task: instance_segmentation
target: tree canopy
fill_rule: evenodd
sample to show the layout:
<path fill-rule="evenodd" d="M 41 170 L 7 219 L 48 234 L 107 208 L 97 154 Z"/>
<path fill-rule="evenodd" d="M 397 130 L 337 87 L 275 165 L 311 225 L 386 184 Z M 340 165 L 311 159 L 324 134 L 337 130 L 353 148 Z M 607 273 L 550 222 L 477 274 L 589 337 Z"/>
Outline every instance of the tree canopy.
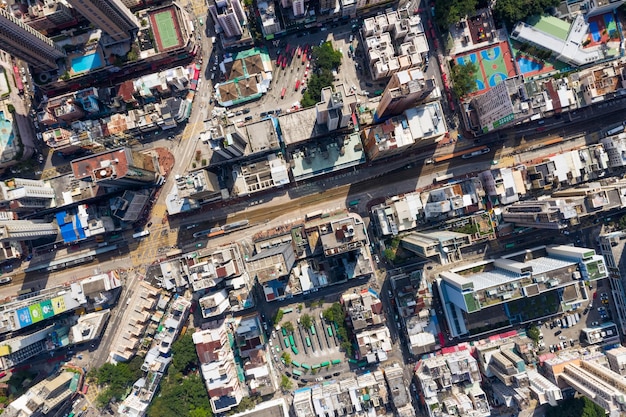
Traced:
<path fill-rule="evenodd" d="M 206 388 L 201 378 L 198 374 L 191 374 L 186 377 L 170 368 L 173 370 L 168 372 L 168 376 L 161 381 L 161 386 L 160 395 L 155 398 L 148 409 L 147 417 L 212 417 L 212 412 Z"/>
<path fill-rule="evenodd" d="M 198 367 L 198 358 L 192 336 L 193 332 L 188 332 L 172 344 L 172 353 L 173 357 L 172 364 L 176 371 L 185 373 L 189 368 Z"/>
<path fill-rule="evenodd" d="M 105 388 L 98 396 L 97 401 L 99 406 L 105 406 L 111 399 L 120 400 L 126 395 L 129 388 L 133 385 L 135 381 L 141 377 L 142 373 L 140 368 L 143 362 L 144 358 L 136 355 L 129 363 L 118 363 L 114 365 L 110 363 L 106 363 L 101 367 L 91 372 L 89 376 L 95 380 L 98 386 Z"/>
<path fill-rule="evenodd" d="M 435 7 L 435 20 L 439 26 L 446 29 L 450 26 L 458 22 L 463 18 L 469 15 L 473 15 L 478 7 L 478 0 L 437 0 Z"/>
<path fill-rule="evenodd" d="M 310 315 L 305 313 L 299 318 L 303 327 L 308 328 L 310 328 L 312 324 L 312 319 Z"/>
<path fill-rule="evenodd" d="M 463 65 L 457 64 L 452 65 L 451 72 L 451 77 L 453 85 L 452 89 L 457 98 L 463 97 L 476 89 L 476 80 L 475 75 L 478 70 L 477 66 L 471 62 L 467 62 Z"/>
<path fill-rule="evenodd" d="M 314 105 L 320 101 L 321 97 L 321 90 L 325 87 L 332 86 L 334 79 L 332 72 L 334 70 L 338 71 L 342 60 L 342 54 L 333 48 L 331 42 L 325 42 L 318 46 L 312 47 L 312 57 L 313 67 L 307 85 L 307 89 L 301 100 L 302 107 L 309 107 Z"/>
<path fill-rule="evenodd" d="M 533 326 L 527 329 L 527 336 L 537 344 L 539 343 L 540 330 L 539 329 L 537 326 Z"/>
<path fill-rule="evenodd" d="M 558 406 L 549 408 L 546 413 L 546 417 L 560 417 L 564 416 L 571 417 L 605 417 L 606 414 L 604 409 L 594 403 L 588 397 L 579 397 L 577 398 L 569 398 L 562 401 Z"/>
<path fill-rule="evenodd" d="M 540 15 L 544 14 L 547 9 L 557 6 L 560 2 L 560 0 L 498 0 L 493 9 L 494 19 L 497 21 L 503 21 L 508 28 L 512 28 L 518 21 L 524 21 L 531 16 Z"/>

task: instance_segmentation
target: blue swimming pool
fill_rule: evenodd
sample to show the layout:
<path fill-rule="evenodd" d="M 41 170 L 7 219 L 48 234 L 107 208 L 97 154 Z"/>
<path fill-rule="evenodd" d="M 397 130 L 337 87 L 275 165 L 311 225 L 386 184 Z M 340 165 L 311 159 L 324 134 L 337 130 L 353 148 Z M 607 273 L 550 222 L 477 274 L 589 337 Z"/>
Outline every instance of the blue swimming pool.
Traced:
<path fill-rule="evenodd" d="M 86 55 L 74 58 L 71 61 L 71 66 L 74 73 L 79 73 L 99 68 L 102 66 L 100 55 L 97 53 L 93 53 L 95 54 Z"/>
<path fill-rule="evenodd" d="M 12 122 L 5 119 L 4 111 L 0 111 L 0 143 L 2 143 L 6 146 L 12 146 L 14 138 L 14 133 L 13 129 Z"/>
<path fill-rule="evenodd" d="M 542 64 L 531 59 L 525 58 L 526 57 L 521 57 L 517 59 L 517 60 L 520 70 L 523 74 L 526 74 L 541 70 L 544 66 Z"/>

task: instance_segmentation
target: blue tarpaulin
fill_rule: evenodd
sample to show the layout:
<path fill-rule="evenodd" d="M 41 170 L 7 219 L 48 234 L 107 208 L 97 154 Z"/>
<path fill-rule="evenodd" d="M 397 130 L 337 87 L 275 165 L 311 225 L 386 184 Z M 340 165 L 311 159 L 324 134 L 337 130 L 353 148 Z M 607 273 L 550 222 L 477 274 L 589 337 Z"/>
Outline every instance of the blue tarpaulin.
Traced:
<path fill-rule="evenodd" d="M 85 235 L 79 218 L 64 211 L 63 211 L 56 214 L 56 219 L 61 232 L 62 237 L 64 242 L 68 243 L 73 242 L 79 239 L 84 239 Z M 76 228 L 73 222 L 76 221 Z"/>

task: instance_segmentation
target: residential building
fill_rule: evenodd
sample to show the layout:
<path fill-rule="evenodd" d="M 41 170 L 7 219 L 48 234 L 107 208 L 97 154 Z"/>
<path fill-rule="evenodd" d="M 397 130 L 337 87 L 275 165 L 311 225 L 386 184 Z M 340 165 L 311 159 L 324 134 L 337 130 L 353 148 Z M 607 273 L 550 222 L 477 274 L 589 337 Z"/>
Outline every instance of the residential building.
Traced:
<path fill-rule="evenodd" d="M 485 195 L 482 184 L 478 178 L 469 178 L 469 179 L 452 183 L 441 187 L 436 188 L 421 194 L 424 209 L 423 214 L 424 219 L 432 221 L 437 220 L 447 220 L 477 212 L 484 209 L 483 198 Z"/>
<path fill-rule="evenodd" d="M 481 377 L 477 361 L 467 349 L 457 350 L 452 351 L 421 359 L 416 366 L 415 373 L 417 381 L 418 390 L 423 397 L 429 417 L 444 416 L 478 416 L 486 417 L 492 414 L 485 393 L 480 387 Z"/>
<path fill-rule="evenodd" d="M 616 0 L 608 2 L 599 2 L 591 0 L 576 0 L 568 4 L 568 9 L 571 8 L 573 12 L 575 10 L 579 10 L 583 12 L 587 18 L 601 14 L 611 12 L 615 12 L 617 8 L 624 4 L 624 0 Z"/>
<path fill-rule="evenodd" d="M 230 304 L 228 296 L 228 292 L 225 290 L 221 290 L 214 292 L 210 293 L 207 295 L 200 298 L 198 302 L 203 318 L 207 319 L 219 316 L 225 312 L 230 310 Z"/>
<path fill-rule="evenodd" d="M 347 314 L 349 322 L 354 331 L 358 331 L 364 328 L 384 324 L 385 319 L 382 302 L 374 291 L 370 289 L 365 288 L 357 293 L 352 291 L 342 294 L 341 301 Z"/>
<path fill-rule="evenodd" d="M 583 328 L 581 331 L 581 338 L 590 345 L 595 344 L 612 347 L 620 343 L 620 336 L 618 328 L 615 323 L 609 321 L 590 328 Z"/>
<path fill-rule="evenodd" d="M 67 368 L 63 367 L 58 373 L 54 374 L 47 378 L 43 379 L 31 387 L 22 395 L 9 404 L 3 414 L 10 417 L 20 417 L 24 416 L 53 414 L 55 409 L 61 405 L 71 402 L 73 397 L 77 395 L 82 386 L 84 376 L 82 370 L 74 368 Z"/>
<path fill-rule="evenodd" d="M 391 11 L 367 18 L 363 20 L 362 35 L 365 42 L 366 58 L 366 64 L 373 78 L 377 80 L 391 76 L 395 73 L 424 65 L 429 49 L 423 24 L 419 15 L 409 15 L 406 9 Z M 361 1 L 356 1 L 355 9 Z"/>
<path fill-rule="evenodd" d="M 355 332 L 355 338 L 359 351 L 360 357 L 367 359 L 368 363 L 375 363 L 387 360 L 387 353 L 392 350 L 392 342 L 389 327 L 383 326 L 381 327 L 374 327 Z"/>
<path fill-rule="evenodd" d="M 423 258 L 429 259 L 433 259 L 444 265 L 457 262 L 462 260 L 461 249 L 472 245 L 474 241 L 471 234 L 440 230 L 442 231 L 411 232 L 401 237 L 401 246 L 413 253 Z"/>
<path fill-rule="evenodd" d="M 179 198 L 184 199 L 190 199 L 197 200 L 200 202 L 208 202 L 221 199 L 222 195 L 219 180 L 216 174 L 205 169 L 199 169 L 201 170 L 194 171 L 182 176 L 177 176 L 176 183 Z"/>
<path fill-rule="evenodd" d="M 0 205 L 4 206 L 5 208 L 14 212 L 32 212 L 53 207 L 55 204 L 55 192 L 49 183 L 39 180 L 16 178 L 0 181 Z"/>
<path fill-rule="evenodd" d="M 286 243 L 262 250 L 246 260 L 246 269 L 250 275 L 251 279 L 255 279 L 262 284 L 266 282 L 288 276 L 296 260 L 295 253 L 292 244 Z"/>
<path fill-rule="evenodd" d="M 471 335 L 495 331 L 506 326 L 538 319 L 557 312 L 561 303 L 570 304 L 580 303 L 588 294 L 576 290 L 583 287 L 583 282 L 606 278 L 608 274 L 604 258 L 591 249 L 560 245 L 550 247 L 542 246 L 524 251 L 513 253 L 494 260 L 483 261 L 455 268 L 439 274 L 437 284 L 446 320 L 452 336 Z M 528 299 L 534 297 L 539 301 L 534 301 L 550 308 L 533 309 L 524 307 L 528 304 Z"/>
<path fill-rule="evenodd" d="M 626 232 L 622 231 L 608 232 L 603 230 L 598 238 L 599 242 L 600 251 L 606 262 L 612 298 L 614 303 L 611 309 L 615 315 L 616 324 L 619 326 L 619 331 L 622 335 L 626 335 L 626 254 L 625 250 L 626 246 Z"/>
<path fill-rule="evenodd" d="M 281 26 L 280 20 L 276 14 L 274 8 L 274 2 L 261 1 L 257 3 L 257 7 L 259 11 L 261 20 L 261 27 L 263 35 L 267 38 L 283 30 Z"/>
<path fill-rule="evenodd" d="M 421 147 L 434 144 L 441 139 L 448 132 L 439 102 L 431 102 L 406 110 L 402 115 L 393 117 L 377 125 L 365 129 L 362 133 L 363 146 L 369 158 L 373 160 L 406 152 Z"/>
<path fill-rule="evenodd" d="M 59 233 L 59 229 L 57 225 L 51 222 L 50 223 L 40 220 L 14 220 L 10 221 L 4 221 L 0 222 L 0 242 L 13 241 L 26 241 L 44 237 L 55 236 Z"/>
<path fill-rule="evenodd" d="M 606 350 L 605 353 L 611 370 L 622 376 L 626 376 L 626 347 L 622 346 L 619 346 L 614 348 Z"/>
<path fill-rule="evenodd" d="M 419 218 L 423 215 L 423 206 L 419 192 L 411 192 L 399 196 L 395 196 L 376 206 L 372 206 L 372 216 L 376 219 L 375 223 L 379 233 L 385 236 L 396 235 L 401 232 L 407 231 L 417 227 Z"/>
<path fill-rule="evenodd" d="M 519 201 L 519 197 L 526 194 L 526 189 L 523 177 L 523 170 L 515 168 L 495 168 L 483 172 L 479 175 L 486 193 L 494 204 L 499 205 L 507 205 Z"/>
<path fill-rule="evenodd" d="M 208 393 L 213 413 L 221 413 L 226 412 L 238 405 L 246 394 L 238 377 L 233 350 L 233 344 L 230 340 L 225 323 L 213 323 L 211 328 L 193 333 L 193 339 L 201 365 L 201 371 Z"/>
<path fill-rule="evenodd" d="M 57 61 L 64 58 L 66 55 L 63 49 L 57 45 L 51 40 L 30 26 L 15 17 L 5 8 L 0 11 L 0 42 L 4 51 L 17 58 L 26 62 L 35 68 L 44 71 L 53 70 L 58 67 Z"/>
<path fill-rule="evenodd" d="M 321 101 L 316 104 L 316 118 L 317 124 L 324 126 L 328 132 L 330 132 L 352 126 L 353 120 L 352 116 L 356 102 L 356 96 L 353 94 L 346 94 L 344 84 L 336 84 L 334 90 L 330 87 L 324 87 L 321 92 Z"/>
<path fill-rule="evenodd" d="M 411 403 L 409 393 L 407 387 L 407 383 L 404 379 L 403 367 L 396 363 L 383 368 L 384 375 L 390 390 L 391 397 L 396 408 L 400 409 L 406 405 Z"/>
<path fill-rule="evenodd" d="M 583 48 L 583 44 L 589 32 L 589 25 L 582 14 L 576 14 L 571 23 L 553 16 L 543 16 L 531 25 L 524 22 L 518 22 L 511 32 L 511 38 L 522 43 L 530 44 L 550 52 L 559 60 L 575 67 L 579 67 L 602 61 L 606 58 L 600 47 L 587 47 Z"/>
<path fill-rule="evenodd" d="M 590 105 L 599 101 L 602 101 L 616 95 L 621 94 L 619 91 L 626 87 L 626 80 L 622 75 L 626 63 L 621 60 L 617 60 L 582 70 L 577 73 L 580 93 L 585 104 Z"/>
<path fill-rule="evenodd" d="M 52 31 L 65 28 L 78 22 L 72 9 L 65 0 L 44 0 L 31 3 L 28 8 L 28 12 L 23 14 L 22 17 L 25 23 L 34 29 L 40 32 Z"/>
<path fill-rule="evenodd" d="M 468 108 L 468 114 L 469 126 L 474 130 L 481 133 L 486 133 L 510 125 L 523 119 L 530 118 L 533 114 L 533 110 L 529 103 L 529 98 L 524 87 L 524 78 L 521 74 L 507 78 L 484 93 L 473 97 L 469 103 Z"/>
<path fill-rule="evenodd" d="M 349 216 L 342 219 L 331 221 L 328 227 L 320 226 L 320 237 L 325 257 L 333 256 L 356 250 L 368 246 L 368 238 L 363 223 L 354 217 Z"/>
<path fill-rule="evenodd" d="M 290 182 L 288 166 L 281 153 L 268 155 L 266 160 L 251 162 L 233 167 L 233 174 L 234 184 L 232 194 L 234 196 L 244 196 L 275 187 L 278 188 L 284 186 Z"/>
<path fill-rule="evenodd" d="M 626 406 L 623 399 L 626 394 L 626 381 L 624 377 L 608 368 L 603 363 L 607 359 L 600 353 L 594 352 L 584 355 L 578 352 L 569 352 L 546 360 L 543 365 L 549 377 L 561 386 L 569 386 L 588 398 L 607 411 L 609 417 L 618 417 L 626 411 Z"/>
<path fill-rule="evenodd" d="M 247 21 L 247 19 L 240 0 L 215 0 L 209 4 L 209 11 L 218 32 L 222 32 L 226 38 L 237 37 L 243 35 L 242 27 Z"/>
<path fill-rule="evenodd" d="M 623 168 L 626 164 L 626 133 L 620 133 L 620 134 L 604 138 L 599 141 L 603 146 L 608 156 L 608 164 L 610 168 L 617 169 Z"/>
<path fill-rule="evenodd" d="M 140 153 L 127 148 L 123 147 L 76 159 L 71 162 L 72 173 L 77 180 L 87 181 L 100 185 L 115 187 L 132 187 L 151 186 L 156 183 L 158 170 L 155 165 L 156 161 L 152 155 Z"/>
<path fill-rule="evenodd" d="M 421 69 L 415 68 L 407 70 L 403 70 L 393 74 L 390 79 L 381 97 L 376 110 L 375 120 L 383 120 L 388 117 L 398 115 L 426 100 L 435 88 L 435 83 L 433 79 L 427 79 Z"/>
<path fill-rule="evenodd" d="M 139 28 L 139 23 L 137 19 L 121 0 L 67 0 L 73 8 L 77 10 L 92 24 L 103 31 L 112 40 L 104 43 L 116 43 L 128 41 L 135 35 Z"/>

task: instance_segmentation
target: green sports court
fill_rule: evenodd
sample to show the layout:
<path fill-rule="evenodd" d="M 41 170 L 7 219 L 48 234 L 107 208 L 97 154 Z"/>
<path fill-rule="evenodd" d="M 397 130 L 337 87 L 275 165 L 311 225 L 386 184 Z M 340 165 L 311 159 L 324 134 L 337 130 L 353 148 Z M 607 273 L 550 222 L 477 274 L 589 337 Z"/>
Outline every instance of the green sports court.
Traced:
<path fill-rule="evenodd" d="M 170 7 L 164 10 L 160 10 L 150 15 L 150 19 L 157 46 L 159 52 L 182 46 L 182 38 L 179 26 L 174 9 Z"/>

